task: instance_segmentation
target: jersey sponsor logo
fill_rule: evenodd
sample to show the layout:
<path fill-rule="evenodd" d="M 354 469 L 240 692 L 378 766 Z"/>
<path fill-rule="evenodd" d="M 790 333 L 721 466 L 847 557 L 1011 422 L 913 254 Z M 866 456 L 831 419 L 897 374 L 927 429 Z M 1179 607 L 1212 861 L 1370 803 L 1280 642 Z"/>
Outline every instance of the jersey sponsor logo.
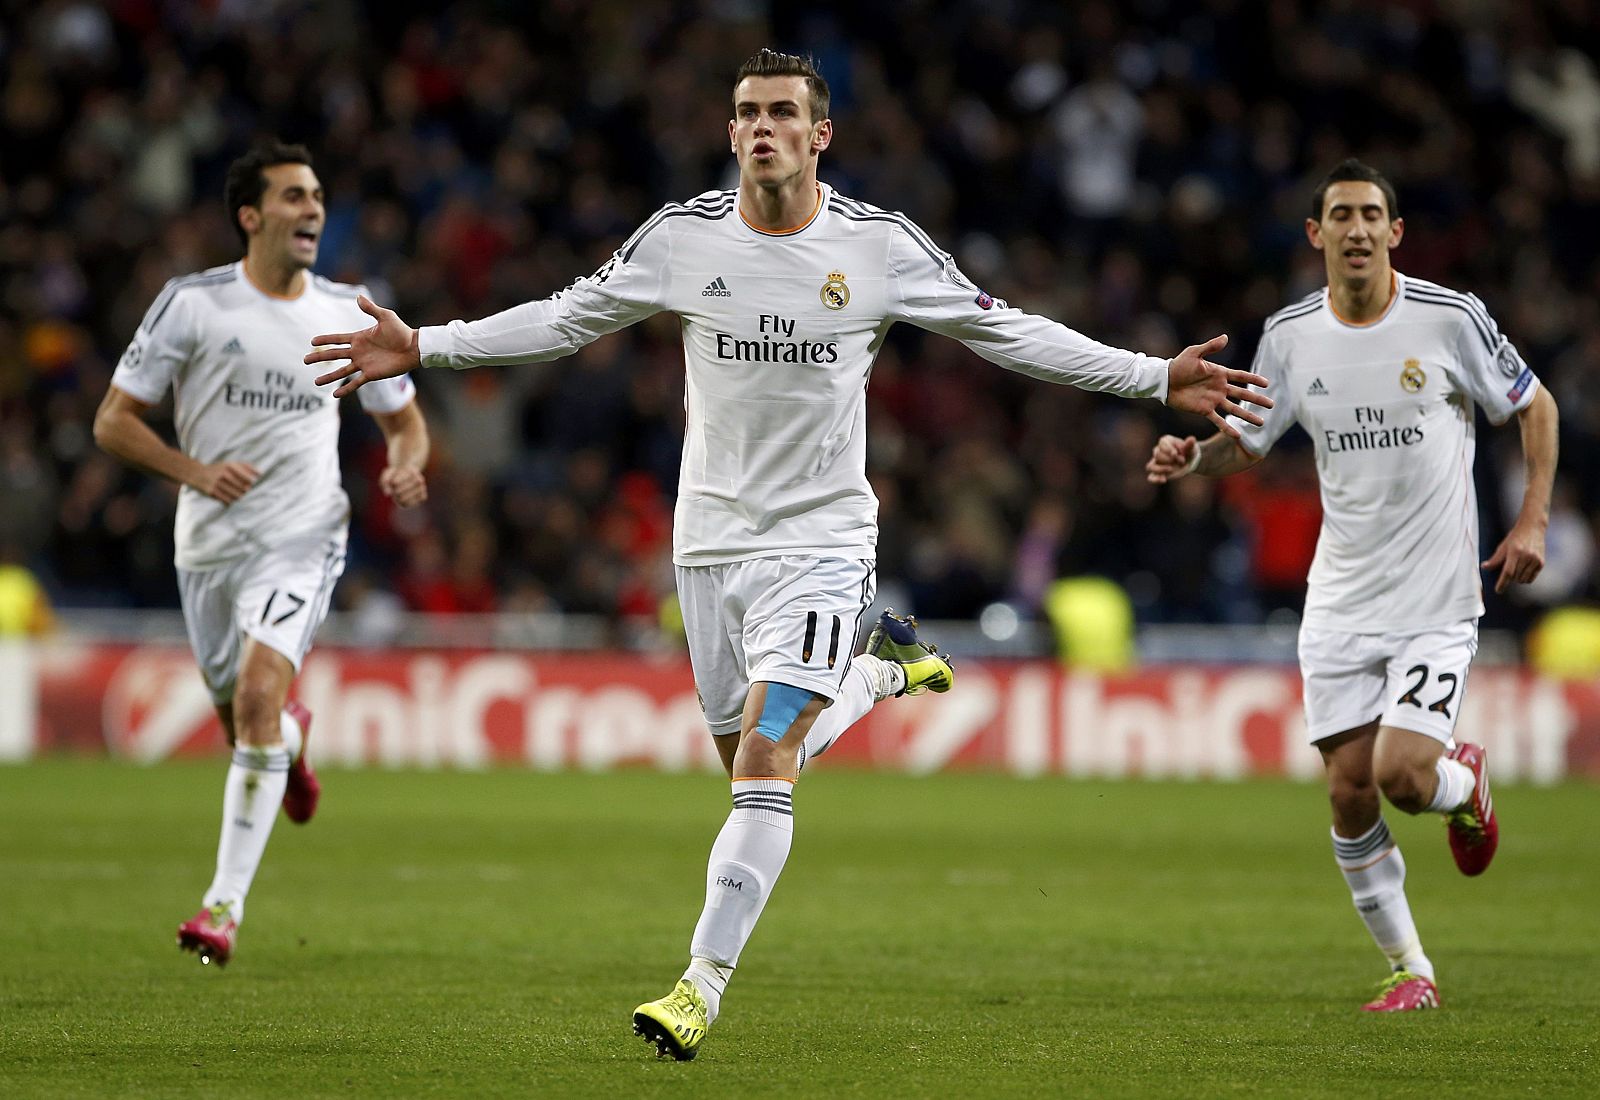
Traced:
<path fill-rule="evenodd" d="M 1400 374 L 1400 386 L 1407 393 L 1418 393 L 1423 389 L 1426 383 L 1426 373 L 1422 370 L 1419 359 L 1409 358 L 1404 361 L 1403 369 Z"/>
<path fill-rule="evenodd" d="M 720 297 L 731 298 L 732 294 L 723 278 L 719 276 L 710 283 L 703 289 L 702 296 L 709 297 Z"/>
<path fill-rule="evenodd" d="M 1527 391 L 1534 377 L 1530 367 L 1523 367 L 1512 388 L 1508 391 L 1507 396 L 1511 402 L 1519 401 Z"/>
<path fill-rule="evenodd" d="M 244 350 L 239 339 L 235 336 L 226 343 L 221 350 L 221 354 L 243 354 Z"/>
<path fill-rule="evenodd" d="M 321 408 L 326 400 L 319 394 L 294 391 L 294 377 L 278 370 L 268 370 L 266 374 L 266 388 L 256 389 L 230 382 L 224 384 L 224 404 L 234 407 L 281 413 L 292 413 Z"/>
<path fill-rule="evenodd" d="M 841 310 L 848 305 L 850 298 L 850 291 L 845 281 L 846 277 L 842 272 L 834 271 L 829 273 L 825 282 L 819 292 L 821 300 L 826 307 L 832 310 Z"/>
<path fill-rule="evenodd" d="M 1328 396 L 1329 392 L 1320 378 L 1320 377 L 1314 379 L 1306 391 L 1306 396 Z"/>
<path fill-rule="evenodd" d="M 1385 425 L 1386 410 L 1378 407 L 1359 406 L 1353 409 L 1356 423 L 1353 430 L 1323 429 L 1326 450 L 1330 454 L 1339 454 L 1357 451 L 1368 451 L 1407 447 L 1420 443 L 1425 438 L 1422 428 L 1413 426 L 1391 427 Z"/>
<path fill-rule="evenodd" d="M 835 363 L 839 359 L 837 343 L 793 339 L 798 326 L 797 320 L 773 314 L 761 314 L 759 318 L 759 339 L 747 339 L 723 332 L 715 333 L 717 358 L 738 362 L 805 363 Z"/>
<path fill-rule="evenodd" d="M 716 354 L 719 359 L 736 362 L 810 363 L 836 363 L 838 359 L 838 344 L 834 342 L 793 341 L 777 340 L 765 334 L 758 339 L 741 339 L 727 333 L 716 332 Z"/>

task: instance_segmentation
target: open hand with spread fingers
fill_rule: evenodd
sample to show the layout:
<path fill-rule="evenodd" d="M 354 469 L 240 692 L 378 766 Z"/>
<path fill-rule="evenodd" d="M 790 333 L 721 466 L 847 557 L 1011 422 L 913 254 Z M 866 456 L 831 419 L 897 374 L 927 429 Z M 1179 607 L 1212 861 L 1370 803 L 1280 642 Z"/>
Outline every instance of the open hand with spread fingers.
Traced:
<path fill-rule="evenodd" d="M 1241 432 L 1227 421 L 1227 416 L 1236 416 L 1250 424 L 1259 426 L 1264 422 L 1261 415 L 1245 407 L 1245 403 L 1268 409 L 1273 407 L 1273 399 L 1250 389 L 1251 385 L 1265 388 L 1268 384 L 1266 377 L 1206 361 L 1206 356 L 1219 352 L 1227 346 L 1228 336 L 1220 335 L 1202 344 L 1189 347 L 1170 361 L 1167 406 L 1206 417 L 1224 433 L 1237 440 Z"/>
<path fill-rule="evenodd" d="M 377 305 L 363 295 L 358 298 L 359 308 L 377 321 L 372 327 L 355 332 L 318 335 L 310 341 L 315 349 L 304 357 L 305 364 L 346 362 L 315 378 L 318 386 L 342 382 L 333 394 L 338 399 L 353 393 L 368 381 L 399 376 L 419 367 L 421 363 L 416 330 L 407 325 L 394 311 Z"/>

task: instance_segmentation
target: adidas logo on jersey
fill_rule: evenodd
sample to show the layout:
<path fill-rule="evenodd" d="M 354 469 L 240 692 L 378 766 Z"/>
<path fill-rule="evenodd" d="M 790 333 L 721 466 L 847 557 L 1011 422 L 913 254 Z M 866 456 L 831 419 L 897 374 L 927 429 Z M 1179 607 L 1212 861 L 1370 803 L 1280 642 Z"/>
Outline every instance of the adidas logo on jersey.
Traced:
<path fill-rule="evenodd" d="M 731 291 L 727 287 L 722 277 L 718 277 L 707 285 L 702 292 L 702 296 L 711 297 L 732 297 Z"/>
<path fill-rule="evenodd" d="M 1306 396 L 1327 396 L 1329 392 L 1319 377 L 1313 380 L 1306 392 Z"/>
<path fill-rule="evenodd" d="M 234 337 L 229 340 L 221 349 L 223 354 L 242 354 L 244 349 L 238 338 Z"/>

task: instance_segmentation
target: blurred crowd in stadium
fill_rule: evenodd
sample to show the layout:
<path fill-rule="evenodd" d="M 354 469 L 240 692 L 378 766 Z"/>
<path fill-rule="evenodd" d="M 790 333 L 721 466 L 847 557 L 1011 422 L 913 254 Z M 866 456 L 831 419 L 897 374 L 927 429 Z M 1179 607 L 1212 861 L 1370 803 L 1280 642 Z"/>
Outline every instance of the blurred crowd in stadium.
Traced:
<path fill-rule="evenodd" d="M 0 564 L 26 565 L 58 606 L 176 606 L 170 543 L 175 488 L 123 469 L 93 446 L 89 426 L 116 359 L 165 279 L 238 258 L 220 200 L 225 164 L 261 134 L 310 144 L 330 199 L 319 272 L 365 285 L 414 324 L 477 316 L 553 291 L 594 268 L 656 207 L 733 181 L 726 131 L 733 70 L 761 44 L 815 54 L 832 86 L 837 137 L 820 174 L 856 197 L 910 214 L 988 291 L 1110 343 L 1165 355 L 1224 330 L 1235 339 L 1225 361 L 1247 365 L 1265 315 L 1322 284 L 1322 265 L 1301 230 L 1314 180 L 1352 153 L 1392 175 L 1408 227 L 1398 267 L 1479 295 L 1561 403 L 1562 458 L 1545 575 L 1517 604 L 1491 596 L 1490 625 L 1524 625 L 1541 606 L 1591 601 L 1600 486 L 1600 18 L 1595 2 L 1172 0 L 877 4 L 869 18 L 751 0 L 649 6 L 588 0 L 444 5 L 150 0 L 0 0 Z M 949 342 L 901 325 L 887 342 L 871 382 L 871 473 L 882 503 L 880 570 L 925 618 L 966 617 L 1001 599 L 1032 615 L 1053 578 L 1096 573 L 1122 584 L 1142 622 L 1257 622 L 1299 603 L 1319 520 L 1314 471 L 1304 436 L 1247 476 L 1151 488 L 1141 469 L 1158 431 L 1209 432 L 1148 402 L 1128 403 L 1014 378 Z M 381 437 L 361 416 L 347 420 L 345 475 L 355 506 L 352 558 L 340 599 L 440 612 L 555 609 L 652 620 L 672 584 L 668 540 L 681 430 L 682 371 L 675 320 L 664 316 L 553 364 L 417 378 L 437 444 L 428 509 L 402 516 L 375 489 Z M 1479 434 L 1485 548 L 1493 548 L 1521 491 L 1516 426 Z"/>

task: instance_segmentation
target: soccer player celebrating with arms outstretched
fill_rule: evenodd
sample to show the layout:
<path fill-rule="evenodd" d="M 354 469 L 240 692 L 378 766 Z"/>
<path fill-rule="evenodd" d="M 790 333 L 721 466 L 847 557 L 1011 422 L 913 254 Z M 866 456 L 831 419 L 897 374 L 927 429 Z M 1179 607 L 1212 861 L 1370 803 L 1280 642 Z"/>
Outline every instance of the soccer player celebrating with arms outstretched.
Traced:
<path fill-rule="evenodd" d="M 1152 399 L 1208 417 L 1229 432 L 1226 414 L 1259 423 L 1239 402 L 1272 403 L 1247 387 L 1265 380 L 1204 361 L 1226 338 L 1191 347 L 1170 361 L 1101 345 L 1053 321 L 1021 312 L 980 290 L 909 219 L 840 194 L 817 180 L 818 160 L 833 139 L 827 85 L 806 58 L 762 50 L 737 73 L 727 139 L 740 169 L 738 187 L 665 207 L 644 223 L 600 270 L 557 294 L 475 322 L 413 330 L 391 311 L 364 303 L 376 326 L 318 338 L 307 362 L 350 361 L 318 381 L 343 381 L 336 394 L 422 366 L 459 368 L 554 359 L 663 310 L 679 315 L 685 345 L 687 426 L 674 526 L 674 558 L 693 671 L 712 733 L 732 780 L 733 809 L 710 851 L 704 908 L 691 940 L 689 967 L 671 994 L 636 1009 L 634 1027 L 664 1054 L 690 1059 L 719 1011 L 721 995 L 787 860 L 794 826 L 792 789 L 800 768 L 884 697 L 923 690 L 948 691 L 954 677 L 949 662 L 916 637 L 914 622 L 884 613 L 860 657 L 852 657 L 857 628 L 875 593 L 876 501 L 866 477 L 865 390 L 873 361 L 892 323 L 904 321 L 959 340 L 990 361 L 1050 382 Z"/>
<path fill-rule="evenodd" d="M 1465 875 L 1483 873 L 1499 841 L 1483 748 L 1452 739 L 1484 608 L 1478 571 L 1478 519 L 1472 469 L 1477 405 L 1497 424 L 1517 415 L 1527 470 L 1521 515 L 1482 568 L 1497 570 L 1496 591 L 1533 580 L 1541 570 L 1557 451 L 1557 406 L 1476 297 L 1395 272 L 1389 256 L 1404 234 L 1393 188 L 1377 171 L 1351 159 L 1336 167 L 1316 190 L 1306 229 L 1311 245 L 1324 253 L 1328 286 L 1268 318 L 1253 368 L 1272 381 L 1277 403 L 1260 424 L 1242 424 L 1240 437 L 1160 438 L 1147 465 L 1148 479 L 1159 484 L 1193 473 L 1219 477 L 1250 468 L 1296 420 L 1313 439 L 1324 513 L 1299 639 L 1307 730 L 1325 761 L 1332 807 L 1334 854 L 1360 915 L 1393 969 L 1367 1011 L 1407 1011 L 1440 1005 L 1433 965 L 1424 952 L 1405 895 L 1405 862 L 1381 815 L 1380 793 L 1404 813 L 1443 813 L 1454 859 Z"/>
<path fill-rule="evenodd" d="M 304 752 L 312 715 L 287 696 L 344 568 L 349 507 L 338 465 L 339 404 L 317 389 L 301 358 L 307 340 L 330 326 L 359 322 L 359 289 L 311 275 L 325 218 L 322 189 L 303 146 L 269 144 L 248 152 L 230 165 L 224 194 L 229 216 L 247 250 L 243 261 L 170 281 L 151 306 L 115 371 L 93 426 L 98 445 L 124 462 L 180 483 L 174 551 L 182 606 L 191 645 L 234 753 L 226 780 L 216 872 L 198 914 L 178 927 L 178 945 L 219 966 L 230 960 L 251 882 L 262 858 L 280 803 L 291 820 L 304 823 L 316 809 L 321 790 Z M 362 401 L 386 437 L 388 460 L 378 484 L 399 506 L 410 507 L 426 499 L 427 431 L 409 379 L 395 379 L 362 391 Z M 179 446 L 169 447 L 143 419 L 171 388 Z"/>

